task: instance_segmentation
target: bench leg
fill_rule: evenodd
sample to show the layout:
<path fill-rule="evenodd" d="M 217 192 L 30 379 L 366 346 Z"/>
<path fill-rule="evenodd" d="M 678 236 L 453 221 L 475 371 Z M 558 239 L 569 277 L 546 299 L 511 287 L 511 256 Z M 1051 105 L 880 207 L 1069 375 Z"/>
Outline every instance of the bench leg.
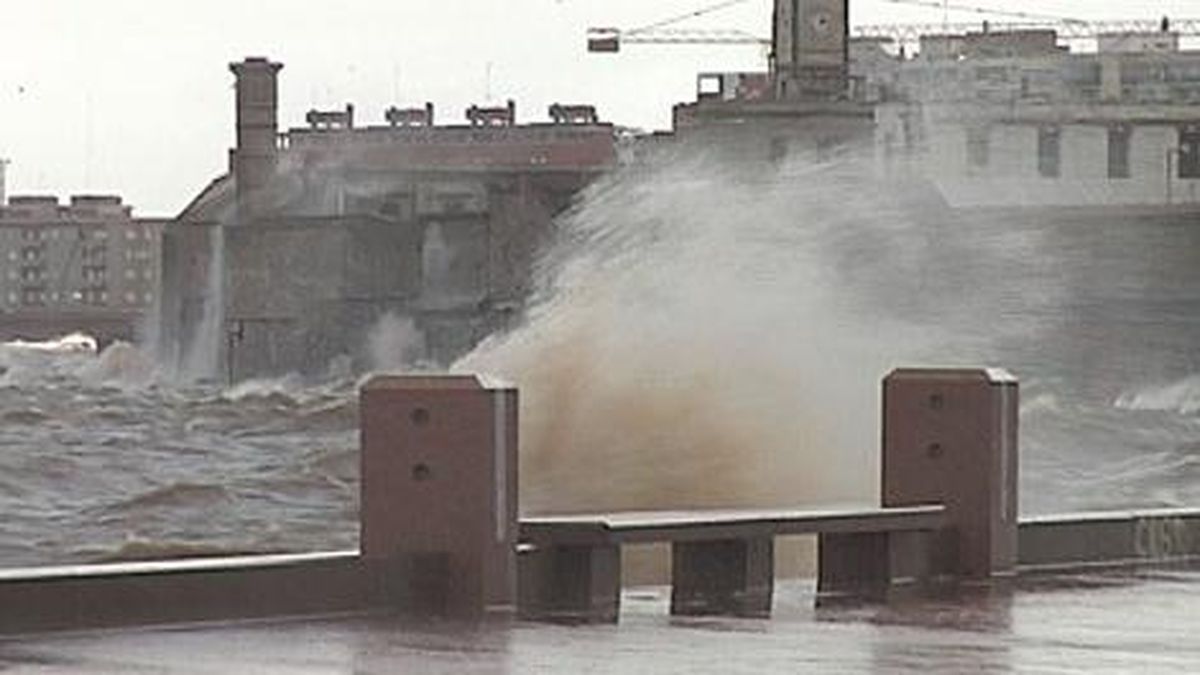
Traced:
<path fill-rule="evenodd" d="M 883 599 L 892 588 L 901 585 L 923 584 L 929 576 L 932 547 L 930 533 L 926 532 L 898 532 L 819 534 L 818 593 L 822 595 L 845 595 L 866 598 Z"/>
<path fill-rule="evenodd" d="M 621 558 L 619 545 L 546 546 L 523 552 L 518 557 L 518 599 L 520 616 L 525 619 L 576 622 L 616 622 L 619 614 L 621 583 Z"/>
<path fill-rule="evenodd" d="M 672 545 L 672 580 L 671 613 L 675 615 L 726 615 L 748 617 L 765 617 L 770 615 L 774 579 L 773 538 L 692 542 L 677 542 Z"/>

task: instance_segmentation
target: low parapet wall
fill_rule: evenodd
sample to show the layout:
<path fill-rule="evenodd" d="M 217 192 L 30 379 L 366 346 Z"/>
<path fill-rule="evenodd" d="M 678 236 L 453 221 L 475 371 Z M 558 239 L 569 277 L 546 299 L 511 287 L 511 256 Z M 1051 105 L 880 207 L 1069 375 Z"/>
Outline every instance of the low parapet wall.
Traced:
<path fill-rule="evenodd" d="M 394 605 L 397 599 L 389 584 L 390 572 L 385 566 L 365 563 L 355 551 L 243 557 L 0 570 L 0 634 L 86 628 L 337 613 Z"/>
<path fill-rule="evenodd" d="M 1022 571 L 1073 569 L 1082 567 L 1139 564 L 1158 564 L 1200 558 L 1200 509 L 1153 509 L 1149 510 L 1101 512 L 1041 516 L 1022 519 L 1019 527 L 1018 563 Z"/>

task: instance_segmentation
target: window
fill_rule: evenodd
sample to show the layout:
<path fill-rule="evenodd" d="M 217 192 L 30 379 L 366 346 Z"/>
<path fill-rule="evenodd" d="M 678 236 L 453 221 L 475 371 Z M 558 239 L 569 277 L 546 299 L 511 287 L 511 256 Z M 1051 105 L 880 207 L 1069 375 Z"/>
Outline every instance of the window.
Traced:
<path fill-rule="evenodd" d="M 1189 179 L 1200 178 L 1200 124 L 1190 124 L 1179 128 L 1178 166 L 1177 177 L 1181 179 Z"/>
<path fill-rule="evenodd" d="M 1060 176 L 1060 153 L 1061 149 L 1060 138 L 1060 130 L 1056 127 L 1042 127 L 1038 129 L 1037 148 L 1038 172 L 1040 176 L 1053 178 Z"/>
<path fill-rule="evenodd" d="M 30 306 L 44 306 L 44 294 L 41 290 L 27 289 L 22 291 L 21 301 L 23 305 Z"/>
<path fill-rule="evenodd" d="M 1108 128 L 1108 160 L 1107 176 L 1111 179 L 1121 179 L 1131 177 L 1129 160 L 1131 129 L 1128 125 L 1115 125 Z"/>
<path fill-rule="evenodd" d="M 972 168 L 981 168 L 988 166 L 990 151 L 990 136 L 988 127 L 974 127 L 967 130 L 966 147 L 968 166 Z"/>

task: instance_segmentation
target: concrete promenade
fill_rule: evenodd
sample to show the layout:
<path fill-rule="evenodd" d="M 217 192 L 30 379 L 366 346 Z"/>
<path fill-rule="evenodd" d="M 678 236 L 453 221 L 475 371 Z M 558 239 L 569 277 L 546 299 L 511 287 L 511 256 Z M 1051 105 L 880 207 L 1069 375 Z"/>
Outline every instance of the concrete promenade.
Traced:
<path fill-rule="evenodd" d="M 0 673 L 315 673 L 645 673 L 688 672 L 753 673 L 1195 673 L 1200 663 L 1200 565 L 1066 575 L 1023 575 L 1013 588 L 968 591 L 944 598 L 901 600 L 882 605 L 815 607 L 813 582 L 781 582 L 777 587 L 772 619 L 681 618 L 668 615 L 669 589 L 643 587 L 625 592 L 621 623 L 577 626 L 509 621 L 469 624 L 439 620 L 372 617 L 198 625 L 6 638 L 0 641 Z"/>

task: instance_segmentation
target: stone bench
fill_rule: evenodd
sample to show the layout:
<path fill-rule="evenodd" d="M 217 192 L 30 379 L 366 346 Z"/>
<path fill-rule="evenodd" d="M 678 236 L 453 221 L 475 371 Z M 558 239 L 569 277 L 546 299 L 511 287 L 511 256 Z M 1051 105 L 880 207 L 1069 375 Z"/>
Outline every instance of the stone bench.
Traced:
<path fill-rule="evenodd" d="M 668 542 L 672 545 L 672 615 L 700 615 L 769 616 L 774 578 L 774 537 L 782 535 L 817 534 L 819 551 L 818 588 L 819 593 L 873 594 L 895 584 L 923 580 L 930 571 L 932 533 L 946 527 L 945 508 L 939 504 L 913 507 L 833 510 L 713 510 L 630 512 L 527 518 L 521 520 L 518 559 L 520 613 L 526 618 L 587 621 L 615 621 L 620 610 L 622 544 Z"/>

